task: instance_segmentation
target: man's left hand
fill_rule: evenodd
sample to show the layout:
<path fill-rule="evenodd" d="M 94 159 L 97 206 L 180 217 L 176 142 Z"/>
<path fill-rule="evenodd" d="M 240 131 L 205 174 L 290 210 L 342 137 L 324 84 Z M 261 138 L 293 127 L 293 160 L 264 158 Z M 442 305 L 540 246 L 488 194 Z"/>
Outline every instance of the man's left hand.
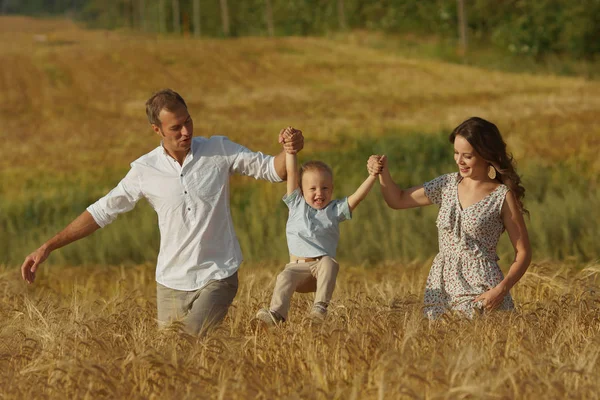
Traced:
<path fill-rule="evenodd" d="M 288 127 L 281 130 L 279 134 L 279 138 L 278 142 L 283 145 L 283 149 L 290 154 L 295 154 L 302 150 L 304 145 L 304 138 L 301 130 L 296 129 L 292 127 Z"/>

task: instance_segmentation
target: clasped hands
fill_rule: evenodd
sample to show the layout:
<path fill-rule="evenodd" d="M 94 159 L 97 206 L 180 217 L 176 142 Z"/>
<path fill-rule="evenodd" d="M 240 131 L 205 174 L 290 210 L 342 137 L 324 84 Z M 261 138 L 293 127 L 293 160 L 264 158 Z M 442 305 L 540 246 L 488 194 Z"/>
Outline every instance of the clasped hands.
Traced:
<path fill-rule="evenodd" d="M 370 175 L 376 176 L 382 173 L 387 167 L 387 157 L 384 155 L 371 155 L 368 160 L 367 165 L 367 169 Z"/>
<path fill-rule="evenodd" d="M 282 145 L 286 153 L 291 154 L 296 154 L 303 149 L 304 143 L 304 138 L 301 130 L 296 129 L 290 126 L 280 130 L 278 142 Z"/>

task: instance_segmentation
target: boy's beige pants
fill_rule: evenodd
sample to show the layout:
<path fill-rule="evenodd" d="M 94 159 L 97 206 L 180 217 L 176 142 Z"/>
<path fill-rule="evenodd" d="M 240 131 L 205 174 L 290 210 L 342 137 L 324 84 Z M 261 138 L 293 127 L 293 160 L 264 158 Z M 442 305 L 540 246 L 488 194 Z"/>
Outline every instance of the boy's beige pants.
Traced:
<path fill-rule="evenodd" d="M 270 306 L 270 310 L 274 311 L 287 320 L 291 298 L 294 292 L 306 293 L 311 292 L 316 292 L 314 303 L 322 302 L 328 304 L 330 301 L 335 287 L 337 274 L 339 269 L 339 265 L 336 260 L 328 256 L 326 256 L 317 261 L 286 264 L 285 269 L 278 275 Z"/>
<path fill-rule="evenodd" d="M 185 331 L 193 336 L 203 333 L 221 322 L 225 317 L 238 289 L 238 277 L 237 272 L 225 279 L 212 281 L 200 289 L 192 291 L 182 291 L 169 288 L 157 283 L 157 298 L 158 320 L 159 327 L 162 328 L 174 321 L 183 321 Z"/>

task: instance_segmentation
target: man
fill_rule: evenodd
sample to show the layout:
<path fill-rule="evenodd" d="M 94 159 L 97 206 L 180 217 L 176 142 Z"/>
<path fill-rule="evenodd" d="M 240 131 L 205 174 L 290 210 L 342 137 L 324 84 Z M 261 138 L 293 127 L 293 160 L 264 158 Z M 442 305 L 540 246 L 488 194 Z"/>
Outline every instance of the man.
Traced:
<path fill-rule="evenodd" d="M 223 320 L 237 292 L 238 282 L 237 271 L 242 260 L 241 251 L 233 227 L 229 203 L 229 176 L 236 173 L 274 182 L 286 180 L 285 151 L 297 152 L 303 148 L 303 134 L 296 130 L 281 131 L 278 139 L 285 149 L 275 157 L 253 152 L 221 136 L 193 138 L 193 122 L 183 97 L 168 88 L 154 94 L 146 103 L 146 112 L 152 128 L 161 138 L 161 145 L 132 163 L 130 171 L 112 191 L 92 205 L 60 232 L 27 257 L 21 268 L 23 279 L 32 284 L 39 265 L 45 261 L 52 251 L 87 236 L 115 220 L 118 215 L 133 209 L 138 200 L 144 196 L 157 212 L 161 239 L 156 272 L 158 320 L 161 327 L 176 319 L 182 319 L 186 332 L 196 335 Z"/>

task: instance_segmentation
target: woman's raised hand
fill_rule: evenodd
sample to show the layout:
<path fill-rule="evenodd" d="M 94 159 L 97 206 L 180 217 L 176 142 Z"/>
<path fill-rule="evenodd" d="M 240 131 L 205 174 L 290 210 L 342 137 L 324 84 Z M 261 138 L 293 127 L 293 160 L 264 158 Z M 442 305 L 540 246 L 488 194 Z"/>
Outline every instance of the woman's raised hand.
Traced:
<path fill-rule="evenodd" d="M 367 167 L 369 174 L 375 176 L 380 174 L 387 165 L 387 160 L 385 155 L 373 155 L 368 158 Z"/>

